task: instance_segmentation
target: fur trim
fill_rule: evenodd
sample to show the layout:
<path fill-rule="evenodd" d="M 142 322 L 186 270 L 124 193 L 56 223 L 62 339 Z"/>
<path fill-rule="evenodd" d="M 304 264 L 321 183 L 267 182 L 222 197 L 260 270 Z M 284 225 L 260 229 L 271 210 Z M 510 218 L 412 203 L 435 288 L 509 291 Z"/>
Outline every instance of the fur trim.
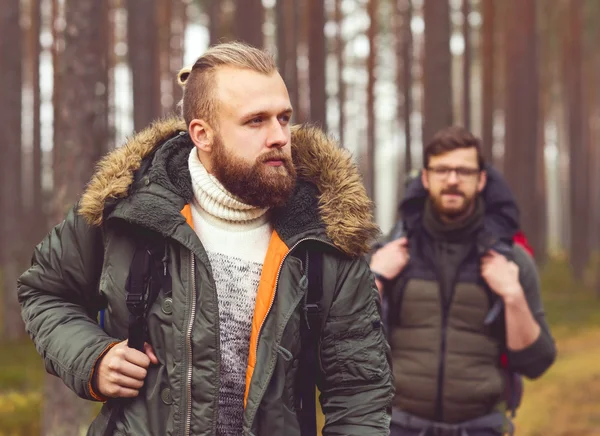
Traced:
<path fill-rule="evenodd" d="M 335 141 L 317 128 L 309 126 L 293 126 L 292 131 L 292 155 L 300 178 L 314 183 L 320 192 L 319 201 L 319 209 L 322 221 L 325 223 L 327 235 L 337 247 L 348 255 L 355 256 L 366 254 L 372 242 L 379 234 L 379 230 L 373 219 L 373 204 L 367 195 L 357 168 L 349 152 L 339 147 Z M 177 117 L 156 122 L 148 128 L 131 138 L 126 145 L 111 152 L 99 164 L 97 170 L 87 187 L 80 202 L 79 213 L 91 225 L 101 225 L 106 200 L 126 197 L 135 172 L 140 166 L 142 159 L 160 145 L 179 131 L 186 130 L 184 122 Z"/>
<path fill-rule="evenodd" d="M 123 146 L 106 155 L 98 164 L 94 175 L 86 188 L 79 205 L 79 214 L 84 217 L 89 224 L 97 226 L 101 224 L 106 200 L 122 198 L 127 196 L 129 188 L 133 181 L 133 175 L 140 167 L 142 160 L 157 147 L 179 131 L 187 130 L 184 122 L 180 119 L 172 118 L 155 122 L 146 129 L 135 135 Z"/>
<path fill-rule="evenodd" d="M 325 224 L 327 235 L 339 249 L 350 255 L 364 255 L 369 251 L 370 245 L 379 234 L 379 229 L 373 218 L 373 203 L 368 197 L 357 168 L 347 150 L 339 147 L 336 141 L 329 137 L 319 128 L 308 126 L 295 126 L 292 130 L 292 151 L 299 177 L 314 183 L 320 192 L 319 207 L 321 218 Z"/>

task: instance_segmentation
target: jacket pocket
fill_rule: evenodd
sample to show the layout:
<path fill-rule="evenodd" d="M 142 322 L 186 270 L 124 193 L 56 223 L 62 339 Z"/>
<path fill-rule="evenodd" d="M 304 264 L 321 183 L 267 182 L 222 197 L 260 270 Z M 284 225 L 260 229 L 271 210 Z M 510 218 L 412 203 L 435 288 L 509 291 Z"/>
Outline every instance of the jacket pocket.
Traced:
<path fill-rule="evenodd" d="M 371 382 L 381 379 L 385 374 L 387 369 L 386 344 L 380 319 L 375 316 L 371 316 L 358 322 L 354 319 L 343 322 L 338 318 L 336 322 L 336 331 L 324 338 L 321 345 L 321 366 L 329 382 L 347 384 L 363 381 Z"/>

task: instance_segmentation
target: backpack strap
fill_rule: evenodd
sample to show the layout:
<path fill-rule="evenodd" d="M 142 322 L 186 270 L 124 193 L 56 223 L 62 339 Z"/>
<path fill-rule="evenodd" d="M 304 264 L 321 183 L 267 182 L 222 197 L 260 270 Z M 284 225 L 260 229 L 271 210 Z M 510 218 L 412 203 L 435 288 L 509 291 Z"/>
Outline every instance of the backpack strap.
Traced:
<path fill-rule="evenodd" d="M 129 313 L 129 323 L 128 346 L 137 350 L 142 351 L 146 332 L 145 323 L 145 316 L 151 278 L 152 270 L 152 257 L 150 251 L 145 246 L 137 248 L 134 254 L 125 288 L 126 292 L 126 302 Z"/>
<path fill-rule="evenodd" d="M 168 247 L 164 240 L 153 235 L 143 237 L 147 242 L 137 247 L 132 260 L 125 288 L 126 292 L 126 302 L 129 313 L 129 325 L 128 346 L 142 351 L 147 337 L 147 327 L 146 318 L 149 310 L 158 296 L 162 288 L 167 295 L 171 289 L 171 282 L 168 267 Z M 162 251 L 164 245 L 164 256 Z"/>
<path fill-rule="evenodd" d="M 313 250 L 309 248 L 306 253 L 304 277 L 308 280 L 308 286 L 304 300 L 304 318 L 300 328 L 302 345 L 301 349 L 298 382 L 298 388 L 300 399 L 300 408 L 299 412 L 301 433 L 302 436 L 313 436 L 317 435 L 316 410 L 316 387 L 319 374 L 319 357 L 318 352 L 321 333 L 330 308 L 333 296 L 331 291 L 324 295 L 323 288 L 323 251 Z"/>
<path fill-rule="evenodd" d="M 144 352 L 144 344 L 148 337 L 146 318 L 149 310 L 162 289 L 167 295 L 171 290 L 171 280 L 168 269 L 168 247 L 162 238 L 145 233 L 137 236 L 139 243 L 134 253 L 125 287 L 126 293 L 126 302 L 129 313 L 128 342 L 129 347 Z M 131 400 L 124 398 L 112 399 L 112 407 L 103 436 L 112 436 L 123 409 Z M 164 244 L 164 255 L 161 255 L 161 249 Z M 144 238 L 147 243 L 140 243 Z"/>
<path fill-rule="evenodd" d="M 382 319 L 384 327 L 384 331 L 389 344 L 392 346 L 391 339 L 391 331 L 398 321 L 402 307 L 404 292 L 409 280 L 410 280 L 413 267 L 413 262 L 410 260 L 414 258 L 414 253 L 409 259 L 404 268 L 398 276 L 390 281 L 390 283 L 384 285 L 382 301 Z M 410 255 L 416 244 L 412 238 L 415 233 L 408 233 L 405 229 L 401 232 L 397 232 L 392 239 L 399 239 L 406 236 L 409 241 L 408 249 Z"/>

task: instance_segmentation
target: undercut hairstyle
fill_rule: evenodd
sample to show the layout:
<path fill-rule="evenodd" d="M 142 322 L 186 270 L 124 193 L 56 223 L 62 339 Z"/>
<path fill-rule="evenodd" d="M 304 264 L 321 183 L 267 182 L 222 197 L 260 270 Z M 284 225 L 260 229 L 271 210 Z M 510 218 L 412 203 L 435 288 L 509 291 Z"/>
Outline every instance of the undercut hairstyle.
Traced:
<path fill-rule="evenodd" d="M 230 42 L 212 46 L 201 56 L 197 60 L 191 68 L 183 68 L 178 74 L 177 79 L 179 84 L 183 89 L 183 97 L 180 105 L 183 117 L 188 127 L 192 119 L 204 119 L 215 128 L 215 117 L 217 106 L 215 95 L 215 73 L 219 67 L 230 67 L 249 70 L 267 75 L 269 75 L 278 70 L 273 56 L 267 51 L 239 42 Z"/>
<path fill-rule="evenodd" d="M 476 150 L 479 169 L 481 171 L 485 169 L 485 159 L 482 150 L 481 140 L 475 136 L 466 129 L 460 126 L 450 126 L 437 132 L 432 139 L 427 145 L 424 151 L 424 167 L 428 169 L 431 156 L 438 156 L 451 151 L 458 149 L 474 148 Z"/>

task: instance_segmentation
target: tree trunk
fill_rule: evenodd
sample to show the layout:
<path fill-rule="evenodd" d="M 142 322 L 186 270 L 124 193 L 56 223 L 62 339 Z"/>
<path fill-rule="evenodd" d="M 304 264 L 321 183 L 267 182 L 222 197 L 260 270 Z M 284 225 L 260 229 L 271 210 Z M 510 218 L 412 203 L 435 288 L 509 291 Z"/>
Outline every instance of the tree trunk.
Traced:
<path fill-rule="evenodd" d="M 590 190 L 590 220 L 592 247 L 596 257 L 595 271 L 596 270 L 594 287 L 597 296 L 600 297 L 600 183 L 600 126 L 597 122 L 595 123 L 590 119 L 591 136 L 588 142 L 589 152 L 590 156 L 589 161 L 590 165 L 589 170 L 590 178 L 589 182 Z M 600 119 L 600 86 L 597 79 L 600 75 L 600 54 L 593 44 L 594 51 L 591 57 L 590 73 L 588 77 L 590 90 L 587 94 L 591 100 L 591 117 L 596 120 Z M 592 41 L 598 41 L 600 38 L 600 28 L 595 26 L 592 32 Z M 593 12 L 594 23 L 600 21 L 600 8 L 597 4 Z"/>
<path fill-rule="evenodd" d="M 157 28 L 158 22 L 156 15 L 157 8 L 155 0 L 127 0 L 127 26 L 128 56 L 132 75 L 134 110 L 134 130 L 139 131 L 161 115 L 160 72 L 159 44 Z"/>
<path fill-rule="evenodd" d="M 463 28 L 464 47 L 463 60 L 463 125 L 467 130 L 471 131 L 471 51 L 471 34 L 469 20 L 469 16 L 471 9 L 470 4 L 470 0 L 462 0 Z"/>
<path fill-rule="evenodd" d="M 505 36 L 506 97 L 505 120 L 505 152 L 504 173 L 520 208 L 521 226 L 528 237 L 536 253 L 542 250 L 539 238 L 538 225 L 536 185 L 538 180 L 538 152 L 539 89 L 536 20 L 536 0 L 507 0 L 506 4 L 507 10 Z"/>
<path fill-rule="evenodd" d="M 65 9 L 66 17 L 65 48 L 59 59 L 60 76 L 69 86 L 62 86 L 56 100 L 55 133 L 54 188 L 55 192 L 53 217 L 55 222 L 62 220 L 68 208 L 75 202 L 91 175 L 95 164 L 104 149 L 108 137 L 106 96 L 107 38 L 106 30 L 108 14 L 106 2 L 94 0 L 66 0 Z M 59 378 L 47 374 L 44 390 L 43 435 L 77 435 L 89 424 L 89 403 L 80 399 L 66 387 Z"/>
<path fill-rule="evenodd" d="M 326 72 L 326 47 L 324 30 L 325 18 L 324 0 L 308 0 L 308 15 L 309 19 L 308 28 L 309 77 L 310 89 L 310 120 L 319 125 L 327 131 L 326 106 L 327 97 L 325 76 Z"/>
<path fill-rule="evenodd" d="M 566 111 L 569 141 L 569 173 L 571 208 L 571 228 L 570 261 L 576 278 L 581 281 L 589 256 L 587 240 L 588 235 L 587 214 L 588 205 L 587 166 L 585 144 L 583 103 L 582 40 L 582 0 L 570 0 L 566 18 L 568 23 L 564 29 L 563 62 L 566 100 L 567 106 Z"/>
<path fill-rule="evenodd" d="M 405 139 L 404 162 L 404 171 L 398 171 L 397 190 L 397 202 L 399 203 L 404 195 L 407 177 L 411 174 L 413 163 L 411 144 L 412 140 L 412 134 L 410 118 L 412 111 L 412 83 L 413 43 L 411 26 L 412 16 L 412 0 L 399 0 L 394 2 L 394 12 L 396 51 L 396 66 L 397 74 L 396 78 L 397 100 L 397 107 L 398 125 L 403 127 Z"/>
<path fill-rule="evenodd" d="M 275 5 L 276 23 L 277 62 L 280 73 L 287 85 L 286 74 L 286 70 L 288 63 L 288 52 L 287 48 L 289 43 L 287 39 L 288 35 L 288 29 L 286 25 L 286 17 L 288 2 L 288 0 L 277 0 Z"/>
<path fill-rule="evenodd" d="M 118 41 L 117 34 L 117 27 L 116 18 L 119 10 L 122 9 L 121 0 L 109 0 L 108 13 L 108 25 L 107 50 L 107 58 L 108 90 L 107 94 L 108 104 L 108 128 L 109 136 L 107 142 L 107 151 L 114 150 L 116 143 L 116 130 L 117 126 L 115 109 L 116 109 L 115 89 L 116 84 L 115 75 L 115 70 L 120 60 L 115 51 L 115 47 Z"/>
<path fill-rule="evenodd" d="M 451 73 L 450 32 L 449 0 L 424 0 L 425 42 L 424 46 L 423 87 L 423 133 L 422 140 L 424 148 L 439 129 L 447 127 L 453 123 L 452 87 Z"/>
<path fill-rule="evenodd" d="M 310 62 L 309 39 L 309 21 L 313 18 L 309 16 L 311 7 L 308 1 L 304 2 L 298 2 L 294 1 L 294 22 L 297 29 L 297 66 L 298 82 L 297 80 L 298 99 L 296 106 L 295 116 L 298 123 L 306 123 L 311 121 L 310 109 L 311 103 Z"/>
<path fill-rule="evenodd" d="M 208 2 L 209 6 L 208 10 L 209 20 L 209 43 L 211 46 L 217 44 L 221 35 L 221 0 L 209 0 Z"/>
<path fill-rule="evenodd" d="M 375 203 L 375 159 L 376 137 L 375 91 L 377 54 L 377 43 L 376 38 L 378 27 L 378 0 L 370 0 L 367 4 L 367 9 L 370 20 L 370 25 L 368 29 L 369 53 L 367 60 L 367 72 L 368 76 L 367 91 L 367 147 L 365 167 L 366 171 L 364 181 L 368 195 Z"/>
<path fill-rule="evenodd" d="M 52 45 L 51 52 L 53 71 L 52 103 L 54 120 L 56 120 L 58 113 L 58 102 L 57 100 L 60 93 L 61 84 L 61 80 L 59 60 L 62 52 L 63 40 L 62 30 L 58 28 L 57 23 L 58 19 L 64 19 L 64 14 L 58 0 L 51 0 L 51 22 Z M 52 142 L 53 146 L 52 151 L 52 162 L 56 161 L 57 159 L 56 153 L 58 148 L 53 145 L 58 143 L 56 130 L 54 127 Z"/>
<path fill-rule="evenodd" d="M 262 28 L 264 20 L 264 10 L 261 0 L 237 0 L 235 15 L 235 35 L 237 39 L 259 48 L 263 47 L 264 41 Z"/>
<path fill-rule="evenodd" d="M 536 162 L 537 176 L 535 181 L 536 189 L 536 209 L 537 233 L 536 238 L 538 246 L 535 255 L 537 261 L 540 265 L 545 264 L 548 256 L 548 219 L 546 177 L 545 148 L 546 143 L 545 128 L 546 123 L 549 112 L 549 102 L 550 88 L 548 82 L 547 75 L 542 72 L 541 77 L 541 86 L 538 127 L 538 142 L 536 152 Z"/>
<path fill-rule="evenodd" d="M 42 174 L 43 170 L 42 163 L 41 138 L 41 115 L 40 65 L 41 45 L 40 41 L 41 25 L 41 1 L 32 1 L 32 8 L 31 12 L 32 20 L 32 32 L 35 37 L 32 41 L 33 59 L 33 146 L 32 156 L 33 162 L 32 168 L 33 174 L 33 179 L 32 214 L 34 218 L 34 228 L 40 229 L 32 233 L 35 243 L 43 237 L 43 233 L 46 229 L 46 210 L 44 206 L 45 202 L 42 187 Z"/>
<path fill-rule="evenodd" d="M 301 89 L 298 65 L 298 48 L 300 41 L 299 35 L 301 31 L 301 16 L 300 18 L 301 9 L 297 1 L 291 1 L 288 5 L 286 17 L 286 21 L 288 29 L 288 52 L 287 57 L 289 65 L 289 76 L 287 84 L 291 99 L 295 109 L 294 117 L 296 122 L 303 122 L 306 118 L 302 119 L 301 114 L 300 89 Z"/>
<path fill-rule="evenodd" d="M 171 109 L 173 105 L 173 97 L 172 93 L 173 89 L 170 85 L 171 63 L 171 56 L 173 52 L 171 45 L 171 41 L 173 18 L 173 4 L 178 0 L 158 0 L 157 4 L 158 32 L 159 67 L 160 85 L 160 115 L 165 116 Z"/>
<path fill-rule="evenodd" d="M 176 80 L 177 74 L 184 65 L 185 39 L 185 34 L 187 26 L 187 3 L 183 0 L 177 0 L 173 2 L 173 20 L 171 24 L 172 29 L 171 36 L 171 46 L 168 83 L 170 83 L 173 102 L 171 110 L 175 111 L 178 103 L 182 100 L 182 90 Z"/>
<path fill-rule="evenodd" d="M 20 267 L 20 236 L 22 232 L 19 224 L 23 218 L 21 187 L 21 137 L 22 83 L 21 48 L 20 7 L 19 0 L 0 0 L 0 132 L 2 132 L 2 157 L 0 161 L 0 210 L 4 211 L 0 215 L 0 270 L 4 315 L 4 336 L 9 339 L 16 339 L 25 335 L 20 309 L 16 294 L 16 283 Z"/>
<path fill-rule="evenodd" d="M 413 40 L 411 24 L 413 16 L 413 11 L 412 0 L 405 0 L 403 39 L 402 44 L 403 72 L 404 106 L 403 114 L 404 120 L 406 149 L 405 152 L 405 167 L 407 177 L 413 169 L 414 164 L 412 156 L 412 138 L 411 117 L 413 106 L 413 77 L 412 73 L 413 65 Z"/>
<path fill-rule="evenodd" d="M 482 137 L 484 156 L 489 163 L 493 164 L 493 148 L 494 138 L 493 134 L 494 116 L 494 57 L 495 50 L 494 37 L 495 33 L 494 26 L 494 0 L 482 0 L 482 13 L 483 17 L 482 30 L 482 133 Z"/>
<path fill-rule="evenodd" d="M 346 85 L 344 80 L 345 60 L 344 51 L 345 53 L 345 43 L 342 30 L 343 26 L 344 18 L 342 7 L 342 0 L 335 0 L 335 20 L 337 24 L 336 45 L 337 71 L 338 97 L 339 115 L 338 122 L 339 140 L 342 147 L 345 143 L 345 137 L 344 133 L 346 122 L 345 116 L 346 90 Z"/>
<path fill-rule="evenodd" d="M 296 34 L 298 26 L 297 11 L 296 1 L 291 0 L 277 0 L 276 9 L 277 31 L 277 49 L 279 70 L 285 82 L 289 92 L 292 105 L 298 113 L 299 107 L 297 56 L 297 46 L 298 42 Z M 295 117 L 299 115 L 296 112 Z"/>

